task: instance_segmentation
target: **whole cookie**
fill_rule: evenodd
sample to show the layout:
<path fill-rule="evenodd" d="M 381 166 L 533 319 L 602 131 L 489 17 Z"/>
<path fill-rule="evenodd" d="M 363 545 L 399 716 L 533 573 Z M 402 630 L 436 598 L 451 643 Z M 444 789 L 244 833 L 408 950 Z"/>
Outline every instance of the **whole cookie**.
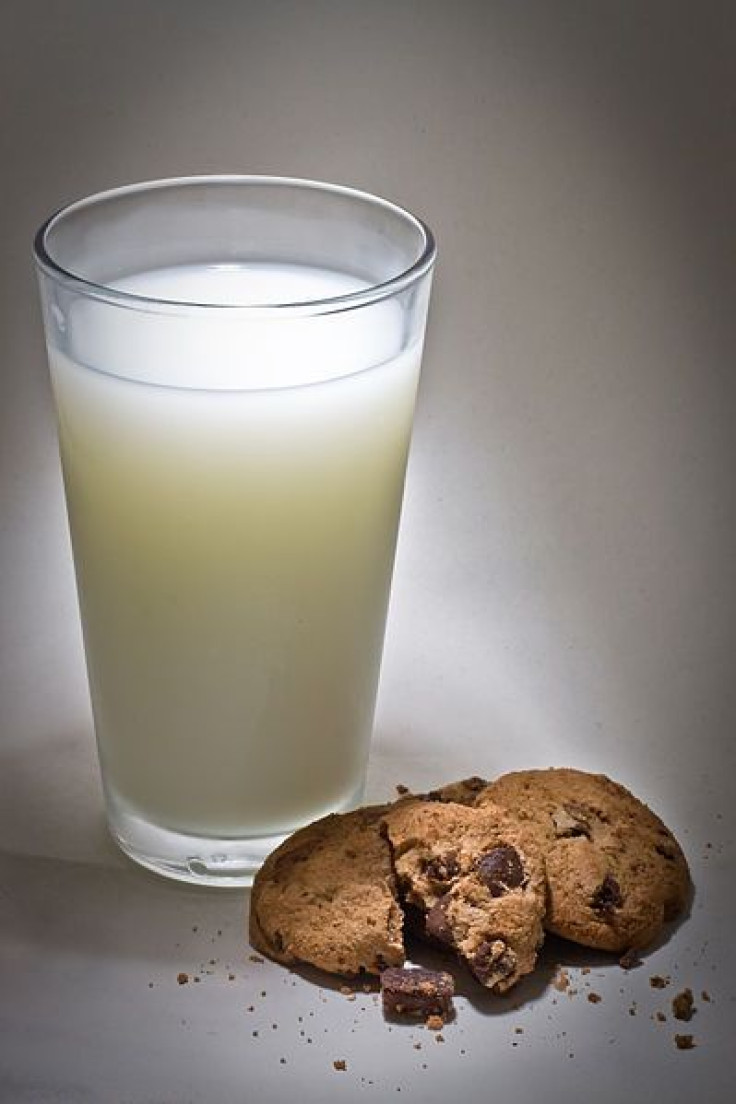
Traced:
<path fill-rule="evenodd" d="M 480 809 L 487 804 L 501 808 L 534 834 L 544 854 L 548 892 L 547 910 L 544 923 L 547 930 L 586 946 L 617 952 L 647 946 L 657 935 L 665 922 L 678 914 L 688 902 L 691 884 L 687 864 L 680 846 L 661 820 L 646 806 L 621 785 L 602 775 L 561 768 L 515 772 L 502 776 L 479 793 L 475 802 Z"/>
<path fill-rule="evenodd" d="M 388 808 L 383 818 L 392 848 L 399 893 L 405 905 L 421 918 L 419 933 L 454 950 L 483 985 L 501 994 L 532 969 L 543 938 L 542 918 L 545 904 L 544 866 L 531 835 L 493 807 L 475 808 L 463 804 L 411 797 Z"/>
<path fill-rule="evenodd" d="M 333 973 L 351 976 L 364 972 L 379 973 L 386 965 L 400 965 L 405 961 L 402 935 L 403 917 L 397 900 L 389 846 L 382 827 L 383 805 L 344 814 L 332 814 L 296 832 L 269 856 L 255 878 L 251 894 L 249 931 L 251 944 L 266 955 L 284 963 L 305 962 Z"/>

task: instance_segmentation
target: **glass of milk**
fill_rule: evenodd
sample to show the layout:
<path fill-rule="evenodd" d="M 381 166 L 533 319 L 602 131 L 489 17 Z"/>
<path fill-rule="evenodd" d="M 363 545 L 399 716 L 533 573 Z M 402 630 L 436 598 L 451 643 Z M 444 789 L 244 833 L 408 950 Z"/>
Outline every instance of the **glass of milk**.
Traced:
<path fill-rule="evenodd" d="M 95 725 L 109 825 L 122 850 L 143 865 L 170 877 L 212 885 L 246 885 L 272 848 L 290 831 L 326 813 L 351 809 L 362 799 L 406 464 L 435 252 L 432 234 L 418 218 L 388 202 L 352 189 L 308 181 L 266 177 L 212 176 L 150 182 L 101 193 L 61 209 L 40 228 L 35 245 Z"/>

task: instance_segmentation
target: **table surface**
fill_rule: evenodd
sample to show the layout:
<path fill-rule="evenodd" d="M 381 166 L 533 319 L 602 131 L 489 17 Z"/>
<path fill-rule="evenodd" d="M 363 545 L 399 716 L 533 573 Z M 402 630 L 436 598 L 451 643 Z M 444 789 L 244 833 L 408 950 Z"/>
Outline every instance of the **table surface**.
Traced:
<path fill-rule="evenodd" d="M 734 337 L 736 146 L 732 68 L 736 23 L 730 4 L 531 2 L 226 3 L 12 0 L 0 10 L 0 242 L 0 1101 L 153 1104 L 358 1100 L 581 1101 L 732 1099 L 730 1056 L 734 1031 L 735 648 Z M 50 210 L 80 195 L 130 180 L 209 171 L 265 172 L 336 180 L 383 194 L 418 211 L 438 233 L 440 251 L 390 614 L 368 787 L 370 800 L 389 797 L 398 782 L 419 790 L 465 774 L 562 764 L 611 773 L 649 802 L 678 833 L 697 885 L 691 912 L 630 972 L 606 957 L 549 941 L 537 973 L 506 999 L 479 997 L 462 977 L 456 1020 L 437 1037 L 419 1026 L 386 1025 L 373 992 L 348 996 L 326 978 L 253 959 L 245 935 L 247 893 L 197 889 L 155 878 L 120 855 L 105 833 L 51 403 L 30 254 L 31 234 Z M 670 1001 L 684 987 L 692 988 L 698 1011 L 687 1026 L 672 1019 Z M 694 1034 L 695 1050 L 675 1048 L 677 1031 Z M 671 979 L 665 990 L 651 987 L 653 974 Z"/>

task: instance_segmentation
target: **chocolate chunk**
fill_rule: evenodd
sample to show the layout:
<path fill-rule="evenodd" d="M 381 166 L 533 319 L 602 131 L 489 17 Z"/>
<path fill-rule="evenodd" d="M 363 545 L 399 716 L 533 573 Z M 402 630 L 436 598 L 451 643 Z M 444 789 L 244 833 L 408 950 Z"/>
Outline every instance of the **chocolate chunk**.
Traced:
<path fill-rule="evenodd" d="M 452 1000 L 454 993 L 454 981 L 449 973 L 421 968 L 412 969 L 396 967 L 389 967 L 382 972 L 381 979 L 382 998 L 384 1013 L 391 1015 L 399 1015 L 425 1018 L 431 1015 L 438 1015 L 445 1018 L 452 1012 Z"/>
<path fill-rule="evenodd" d="M 448 852 L 447 854 L 435 856 L 427 860 L 424 866 L 424 870 L 428 878 L 434 881 L 442 883 L 448 883 L 458 876 L 460 872 L 460 867 L 456 852 Z"/>
<path fill-rule="evenodd" d="M 482 942 L 469 962 L 469 966 L 476 977 L 482 984 L 490 988 L 509 977 L 514 971 L 516 966 L 516 957 L 503 940 L 495 939 Z"/>
<path fill-rule="evenodd" d="M 619 884 L 611 874 L 607 874 L 601 884 L 594 893 L 591 903 L 592 909 L 600 914 L 602 918 L 612 918 L 615 908 L 620 908 L 623 904 L 623 898 Z"/>
<path fill-rule="evenodd" d="M 692 1034 L 676 1034 L 674 1037 L 677 1049 L 682 1050 L 692 1050 L 696 1045 Z"/>
<path fill-rule="evenodd" d="M 478 862 L 477 868 L 479 877 L 487 887 L 493 897 L 500 897 L 511 889 L 521 887 L 525 881 L 525 875 L 523 866 L 517 851 L 512 846 L 504 845 L 495 848 L 482 855 Z"/>
<path fill-rule="evenodd" d="M 454 941 L 452 931 L 447 918 L 447 897 L 442 897 L 427 912 L 425 920 L 425 934 L 429 937 L 444 945 L 452 945 Z"/>
<path fill-rule="evenodd" d="M 590 826 L 589 813 L 584 806 L 574 802 L 570 802 L 563 805 L 552 814 L 552 818 L 555 829 L 555 833 L 558 838 L 564 838 L 584 836 L 590 839 Z"/>

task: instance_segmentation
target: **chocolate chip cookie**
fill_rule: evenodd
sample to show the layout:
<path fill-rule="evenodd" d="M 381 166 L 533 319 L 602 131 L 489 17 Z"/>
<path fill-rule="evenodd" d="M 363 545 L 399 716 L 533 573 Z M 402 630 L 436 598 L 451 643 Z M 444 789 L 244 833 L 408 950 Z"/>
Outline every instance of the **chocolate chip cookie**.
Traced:
<path fill-rule="evenodd" d="M 419 934 L 455 951 L 482 984 L 497 993 L 506 991 L 534 966 L 543 937 L 542 919 L 545 901 L 544 867 L 533 836 L 488 803 L 482 808 L 422 798 L 407 798 L 386 809 L 383 820 L 392 849 L 398 889 L 403 904 L 419 921 Z"/>
<path fill-rule="evenodd" d="M 562 768 L 513 772 L 488 784 L 474 799 L 479 809 L 487 804 L 504 810 L 520 826 L 532 832 L 544 856 L 548 893 L 545 927 L 549 931 L 586 946 L 615 952 L 644 947 L 655 939 L 664 924 L 683 910 L 689 900 L 691 885 L 687 862 L 677 841 L 660 819 L 626 789 L 605 776 Z"/>
<path fill-rule="evenodd" d="M 296 832 L 269 856 L 253 882 L 250 909 L 250 938 L 252 945 L 266 955 L 284 963 L 305 962 L 335 974 L 353 976 L 363 972 L 378 973 L 386 966 L 404 964 L 403 917 L 397 898 L 390 850 L 382 823 L 385 807 L 376 805 L 345 814 L 332 814 Z"/>

